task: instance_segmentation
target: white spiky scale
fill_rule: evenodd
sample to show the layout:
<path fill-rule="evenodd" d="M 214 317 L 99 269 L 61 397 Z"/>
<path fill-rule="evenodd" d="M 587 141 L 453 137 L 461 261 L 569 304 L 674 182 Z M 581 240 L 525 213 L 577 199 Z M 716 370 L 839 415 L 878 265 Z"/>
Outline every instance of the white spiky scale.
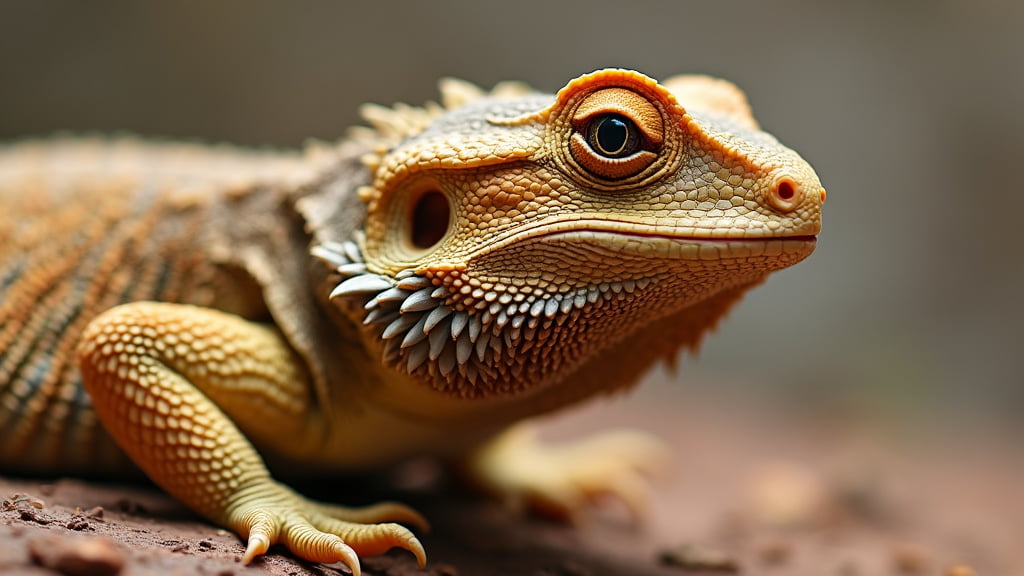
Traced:
<path fill-rule="evenodd" d="M 379 309 L 375 309 L 370 311 L 364 319 L 363 324 L 365 325 L 378 324 L 387 325 L 394 321 L 401 314 L 397 311 L 387 311 Z"/>
<path fill-rule="evenodd" d="M 456 356 L 453 348 L 449 346 L 444 348 L 442 353 L 438 358 L 437 364 L 439 369 L 443 376 L 447 376 L 451 374 L 456 365 Z"/>
<path fill-rule="evenodd" d="M 437 302 L 432 295 L 433 289 L 430 287 L 426 287 L 415 292 L 406 298 L 400 307 L 400 311 L 404 314 L 410 312 L 417 312 L 431 309 L 437 306 Z"/>
<path fill-rule="evenodd" d="M 498 329 L 504 328 L 509 320 L 508 314 L 503 309 L 498 312 L 495 318 L 495 324 Z"/>
<path fill-rule="evenodd" d="M 426 316 L 426 321 L 424 327 L 425 332 L 431 332 L 437 324 L 443 320 L 453 312 L 452 308 L 442 304 L 432 309 Z"/>
<path fill-rule="evenodd" d="M 311 255 L 327 263 L 336 269 L 343 266 L 352 264 L 351 260 L 344 254 L 344 249 L 343 245 L 336 243 L 324 243 L 326 244 L 315 246 L 311 249 Z"/>
<path fill-rule="evenodd" d="M 574 298 L 563 298 L 560 303 L 560 312 L 564 315 L 568 313 L 573 310 L 573 306 Z"/>
<path fill-rule="evenodd" d="M 537 298 L 532 304 L 529 309 L 529 314 L 534 317 L 538 317 L 544 313 L 546 303 L 543 299 Z"/>
<path fill-rule="evenodd" d="M 370 294 L 391 288 L 392 284 L 382 277 L 374 274 L 364 274 L 351 277 L 336 286 L 329 296 L 332 299 L 343 296 Z"/>
<path fill-rule="evenodd" d="M 404 290 L 414 291 L 418 291 L 422 289 L 431 288 L 428 294 L 434 290 L 430 279 L 422 276 L 417 276 L 409 275 L 397 281 L 396 286 L 397 287 Z"/>
<path fill-rule="evenodd" d="M 378 304 L 386 302 L 400 302 L 405 301 L 412 292 L 409 290 L 403 289 L 396 286 L 380 293 L 371 301 Z"/>
<path fill-rule="evenodd" d="M 545 317 L 549 318 L 553 318 L 557 313 L 559 309 L 559 302 L 556 298 L 552 297 L 546 301 L 545 305 L 544 312 Z"/>
<path fill-rule="evenodd" d="M 451 347 L 450 343 L 450 339 L 446 333 L 440 329 L 431 333 L 428 337 L 430 345 L 430 359 L 435 360 L 439 357 L 445 349 Z"/>
<path fill-rule="evenodd" d="M 472 316 L 469 321 L 468 325 L 470 338 L 475 342 L 478 338 L 482 331 L 482 322 L 478 316 Z"/>
<path fill-rule="evenodd" d="M 486 353 L 488 349 L 488 345 L 491 338 L 489 333 L 482 333 L 475 341 L 475 349 L 477 357 L 480 362 L 483 362 L 486 357 Z"/>
<path fill-rule="evenodd" d="M 414 326 L 419 319 L 418 315 L 411 315 L 403 314 L 386 327 L 381 337 L 386 340 L 394 338 L 399 335 L 404 335 L 408 330 Z"/>
<path fill-rule="evenodd" d="M 469 322 L 469 316 L 467 313 L 460 311 L 454 315 L 451 324 L 451 334 L 453 339 L 458 339 Z"/>
<path fill-rule="evenodd" d="M 422 343 L 410 350 L 407 354 L 407 361 L 406 365 L 408 372 L 412 373 L 414 371 L 427 361 L 429 352 L 429 345 L 425 343 Z"/>
<path fill-rule="evenodd" d="M 353 276 L 367 272 L 365 263 L 357 262 L 355 263 L 350 263 L 341 265 L 336 268 L 336 271 L 340 274 L 347 276 Z"/>
<path fill-rule="evenodd" d="M 419 315 L 412 327 L 406 332 L 400 347 L 404 349 L 423 341 L 427 337 L 427 333 L 424 328 L 427 319 L 427 315 Z M 406 316 L 411 319 L 415 316 Z"/>

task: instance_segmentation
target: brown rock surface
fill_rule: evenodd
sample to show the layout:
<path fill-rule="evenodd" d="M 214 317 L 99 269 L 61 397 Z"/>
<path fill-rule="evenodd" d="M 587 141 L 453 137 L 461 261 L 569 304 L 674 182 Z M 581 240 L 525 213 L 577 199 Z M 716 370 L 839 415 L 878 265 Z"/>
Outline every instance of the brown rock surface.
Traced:
<path fill-rule="evenodd" d="M 624 511 L 614 503 L 603 506 L 581 526 L 569 527 L 519 515 L 466 493 L 448 479 L 435 480 L 430 485 L 367 491 L 351 481 L 301 486 L 304 491 L 326 500 L 346 489 L 348 502 L 369 502 L 382 497 L 398 498 L 415 506 L 433 522 L 433 531 L 422 537 L 430 558 L 427 572 L 416 572 L 411 555 L 398 551 L 364 561 L 364 573 L 371 576 L 425 574 L 433 576 L 671 576 L 714 573 L 662 561 L 673 550 L 712 550 L 743 575 L 840 576 L 844 574 L 935 573 L 949 566 L 969 565 L 980 574 L 1003 575 L 1024 574 L 1024 554 L 1014 536 L 1024 534 L 1024 503 L 1018 488 L 1024 484 L 1024 458 L 993 433 L 889 436 L 888 432 L 832 419 L 810 419 L 730 401 L 693 400 L 682 406 L 647 396 L 587 409 L 549 425 L 550 436 L 568 437 L 616 424 L 648 428 L 673 443 L 677 457 L 672 478 L 654 484 L 654 505 L 645 527 L 631 526 Z M 63 479 L 31 480 L 0 477 L 0 558 L 0 575 L 53 575 L 57 574 L 188 575 L 268 574 L 285 576 L 342 574 L 342 568 L 303 563 L 278 550 L 246 568 L 238 562 L 243 549 L 238 538 L 193 516 L 189 511 L 152 487 Z M 68 572 L 54 557 L 89 557 L 90 550 L 102 556 L 96 572 Z"/>

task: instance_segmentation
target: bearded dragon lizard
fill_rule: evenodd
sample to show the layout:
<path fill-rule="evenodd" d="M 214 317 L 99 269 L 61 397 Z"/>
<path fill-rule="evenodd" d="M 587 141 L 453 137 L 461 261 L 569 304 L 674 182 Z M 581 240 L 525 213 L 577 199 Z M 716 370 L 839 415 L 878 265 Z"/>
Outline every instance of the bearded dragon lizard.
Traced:
<path fill-rule="evenodd" d="M 422 517 L 393 502 L 356 510 L 308 500 L 273 478 L 267 469 L 336 472 L 382 466 L 413 455 L 461 456 L 482 486 L 571 512 L 592 492 L 609 491 L 637 504 L 637 470 L 659 457 L 650 440 L 616 433 L 555 453 L 512 424 L 598 395 L 631 387 L 651 364 L 695 346 L 742 294 L 774 271 L 798 263 L 814 250 L 825 192 L 810 165 L 759 128 L 741 91 L 725 81 L 689 75 L 659 83 L 631 70 L 602 70 L 572 80 L 554 96 L 535 93 L 518 84 L 502 84 L 488 93 L 461 81 L 442 81 L 442 104 L 364 108 L 365 126 L 337 144 L 312 145 L 303 153 L 271 152 L 115 138 L 31 140 L 0 147 L 0 467 L 8 471 L 113 474 L 136 466 L 179 501 L 246 540 L 246 564 L 277 543 L 310 562 L 343 562 L 359 575 L 359 558 L 402 546 L 425 565 L 424 547 L 404 524 L 423 528 Z"/>

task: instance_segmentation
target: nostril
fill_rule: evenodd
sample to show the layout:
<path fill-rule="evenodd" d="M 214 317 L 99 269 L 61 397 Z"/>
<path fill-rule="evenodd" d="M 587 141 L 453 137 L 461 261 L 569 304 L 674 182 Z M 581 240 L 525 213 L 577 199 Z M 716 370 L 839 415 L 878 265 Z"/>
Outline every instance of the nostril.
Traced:
<path fill-rule="evenodd" d="M 800 204 L 801 192 L 797 184 L 791 178 L 785 177 L 779 179 L 771 190 L 768 200 L 773 208 L 781 212 L 788 212 L 793 210 Z"/>

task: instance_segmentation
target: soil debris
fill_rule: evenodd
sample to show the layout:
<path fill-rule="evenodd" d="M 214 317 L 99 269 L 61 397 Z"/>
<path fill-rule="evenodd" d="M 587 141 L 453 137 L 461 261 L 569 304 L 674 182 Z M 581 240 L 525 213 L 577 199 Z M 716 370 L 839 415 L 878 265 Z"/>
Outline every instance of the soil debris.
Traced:
<path fill-rule="evenodd" d="M 0 510 L 7 511 L 29 507 L 42 510 L 41 509 L 45 508 L 45 502 L 26 493 L 14 493 L 0 503 Z"/>
<path fill-rule="evenodd" d="M 79 531 L 94 531 L 95 529 L 91 525 L 88 519 L 84 516 L 80 514 L 76 514 L 65 523 L 65 527 L 70 530 Z"/>

